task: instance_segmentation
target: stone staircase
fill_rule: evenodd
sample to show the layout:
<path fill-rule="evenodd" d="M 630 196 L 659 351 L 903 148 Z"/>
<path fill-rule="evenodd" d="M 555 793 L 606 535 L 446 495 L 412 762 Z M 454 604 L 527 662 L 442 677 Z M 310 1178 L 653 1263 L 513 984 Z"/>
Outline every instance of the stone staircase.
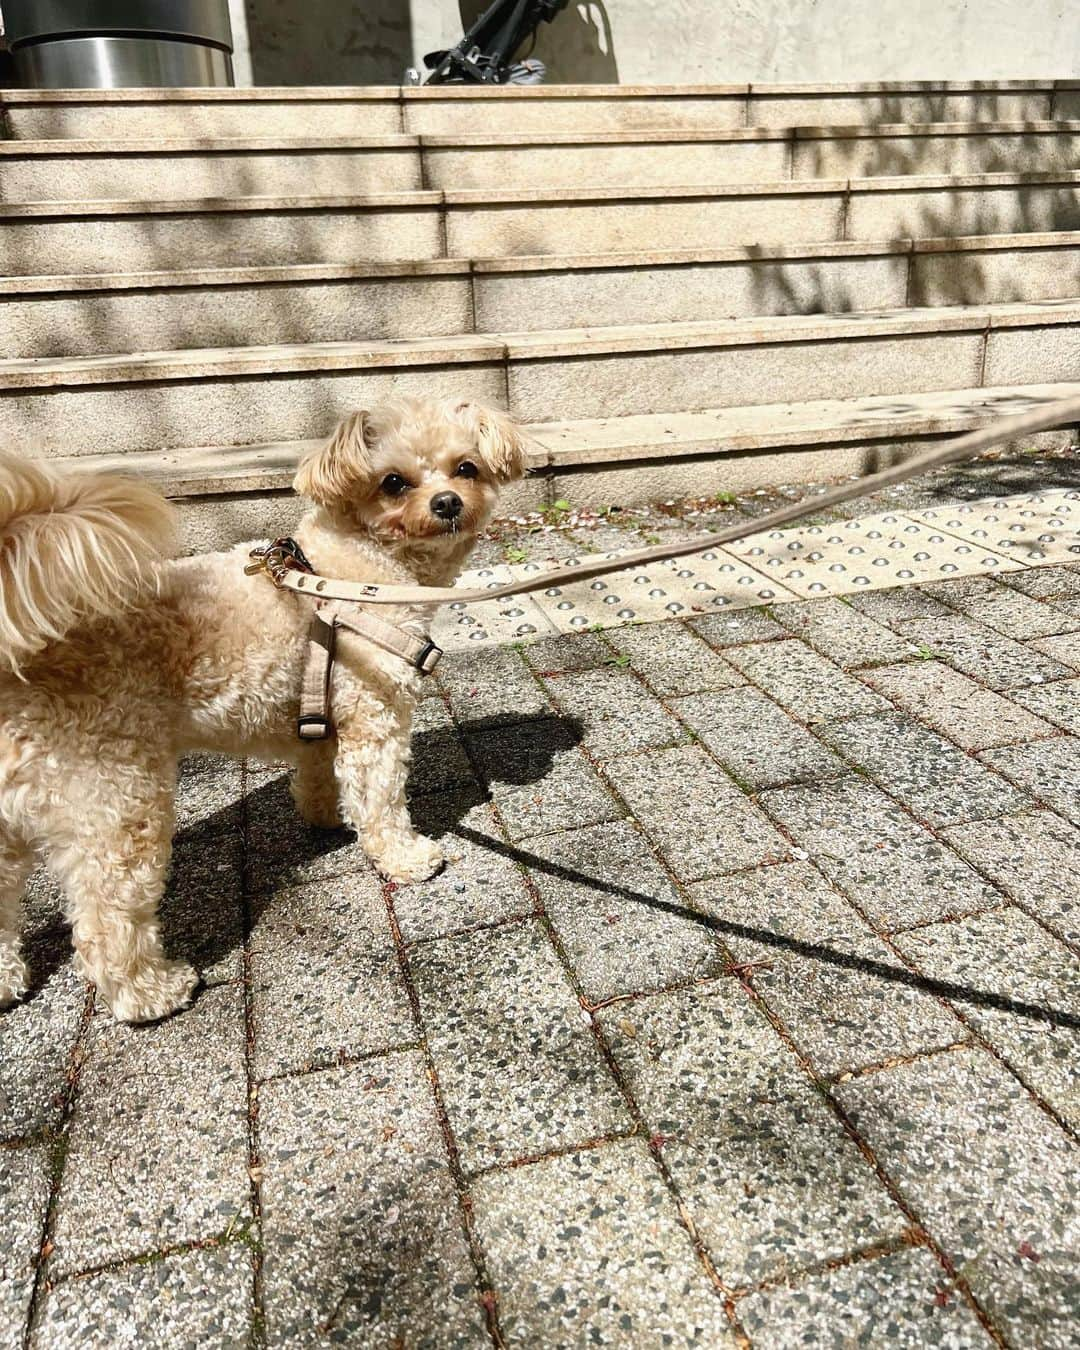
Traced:
<path fill-rule="evenodd" d="M 0 93 L 0 442 L 41 455 L 149 473 L 179 502 L 191 546 L 215 545 L 291 524 L 287 490 L 296 456 L 345 410 L 393 391 L 471 396 L 505 405 L 531 425 L 539 445 L 531 477 L 509 501 L 515 511 L 563 499 L 594 507 L 843 474 L 873 467 L 996 414 L 1080 390 L 1080 82 L 1041 83 L 647 88 L 585 86 L 488 91 L 362 88 Z"/>

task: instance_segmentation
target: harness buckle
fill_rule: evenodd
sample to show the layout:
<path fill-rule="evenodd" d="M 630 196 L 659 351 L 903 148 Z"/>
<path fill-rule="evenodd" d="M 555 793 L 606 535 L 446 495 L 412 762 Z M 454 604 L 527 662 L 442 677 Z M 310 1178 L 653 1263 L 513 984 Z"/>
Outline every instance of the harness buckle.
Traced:
<path fill-rule="evenodd" d="M 440 648 L 428 637 L 425 645 L 414 661 L 415 668 L 423 675 L 428 675 L 432 673 L 443 655 L 443 649 Z"/>
<path fill-rule="evenodd" d="M 321 740 L 328 739 L 332 732 L 332 726 L 328 717 L 320 715 L 307 715 L 298 717 L 297 724 L 297 735 L 302 740 Z"/>

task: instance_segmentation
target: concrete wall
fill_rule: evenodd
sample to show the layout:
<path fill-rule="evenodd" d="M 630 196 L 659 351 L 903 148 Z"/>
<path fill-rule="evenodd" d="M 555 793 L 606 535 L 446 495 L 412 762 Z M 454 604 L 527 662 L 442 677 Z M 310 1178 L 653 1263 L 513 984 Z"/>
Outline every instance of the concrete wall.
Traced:
<path fill-rule="evenodd" d="M 423 0 L 245 0 L 248 42 L 254 83 L 258 85 L 321 85 L 398 84 L 412 57 L 412 8 L 419 7 Z"/>
<path fill-rule="evenodd" d="M 542 27 L 535 54 L 548 64 L 551 82 L 662 83 L 1036 78 L 1080 76 L 1080 25 L 1077 21 L 1078 0 L 574 0 L 552 27 Z M 418 64 L 423 53 L 456 42 L 466 23 L 482 9 L 484 0 L 246 0 L 255 83 L 397 83 L 406 64 Z"/>

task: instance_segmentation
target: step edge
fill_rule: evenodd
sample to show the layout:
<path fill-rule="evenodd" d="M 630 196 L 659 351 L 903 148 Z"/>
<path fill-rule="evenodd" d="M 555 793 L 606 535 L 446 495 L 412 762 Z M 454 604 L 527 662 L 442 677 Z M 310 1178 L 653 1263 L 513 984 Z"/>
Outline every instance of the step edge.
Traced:
<path fill-rule="evenodd" d="M 525 428 L 540 447 L 530 460 L 531 473 L 556 472 L 602 464 L 612 467 L 647 460 L 684 459 L 707 453 L 713 456 L 764 449 L 890 439 L 900 435 L 942 435 L 983 424 L 999 415 L 1001 403 L 1019 400 L 1034 404 L 1080 395 L 1080 381 L 1038 385 L 1006 386 L 936 392 L 920 396 L 930 408 L 915 408 L 890 420 L 844 421 L 843 408 L 872 410 L 875 402 L 887 407 L 893 396 L 873 396 L 867 399 L 810 401 L 793 404 L 755 405 L 745 408 L 704 410 L 694 416 L 704 419 L 717 414 L 734 426 L 740 414 L 760 424 L 775 415 L 778 430 L 721 431 L 671 440 L 634 438 L 587 448 L 587 429 L 602 419 L 531 424 Z M 173 499 L 222 496 L 250 491 L 275 491 L 289 488 L 299 456 L 322 443 L 318 437 L 288 442 L 272 442 L 232 447 L 191 447 L 168 452 L 148 451 L 51 458 L 50 466 L 90 472 L 120 472 L 145 477 Z M 234 455 L 234 466 L 186 468 L 183 461 L 200 461 Z M 637 424 L 668 421 L 672 415 L 655 414 L 614 420 Z M 837 408 L 837 419 L 831 423 L 813 417 L 813 410 Z M 966 397 L 970 406 L 934 410 L 933 405 Z M 566 450 L 556 442 L 563 433 L 573 435 L 578 446 Z M 279 461 L 260 469 L 255 462 L 263 456 Z M 801 410 L 803 420 L 792 425 L 789 419 Z"/>

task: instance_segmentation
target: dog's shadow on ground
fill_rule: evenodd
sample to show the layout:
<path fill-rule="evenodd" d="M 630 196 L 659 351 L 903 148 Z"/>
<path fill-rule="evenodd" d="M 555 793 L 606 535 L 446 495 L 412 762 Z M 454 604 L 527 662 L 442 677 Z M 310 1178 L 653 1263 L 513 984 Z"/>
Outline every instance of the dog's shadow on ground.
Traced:
<path fill-rule="evenodd" d="M 230 802 L 176 833 L 169 887 L 161 908 L 162 935 L 167 953 L 191 961 L 202 971 L 225 959 L 243 939 L 244 923 L 250 928 L 273 902 L 274 892 L 307 882 L 326 880 L 365 866 L 354 832 L 346 829 L 324 830 L 304 824 L 288 791 L 289 774 L 283 771 L 256 779 L 241 803 Z M 477 804 L 490 798 L 492 785 L 525 786 L 542 783 L 559 757 L 581 743 L 584 727 L 576 718 L 550 715 L 525 720 L 508 716 L 477 719 L 460 727 L 417 732 L 413 744 L 413 770 L 408 787 L 416 830 L 440 838 L 454 833 Z"/>

